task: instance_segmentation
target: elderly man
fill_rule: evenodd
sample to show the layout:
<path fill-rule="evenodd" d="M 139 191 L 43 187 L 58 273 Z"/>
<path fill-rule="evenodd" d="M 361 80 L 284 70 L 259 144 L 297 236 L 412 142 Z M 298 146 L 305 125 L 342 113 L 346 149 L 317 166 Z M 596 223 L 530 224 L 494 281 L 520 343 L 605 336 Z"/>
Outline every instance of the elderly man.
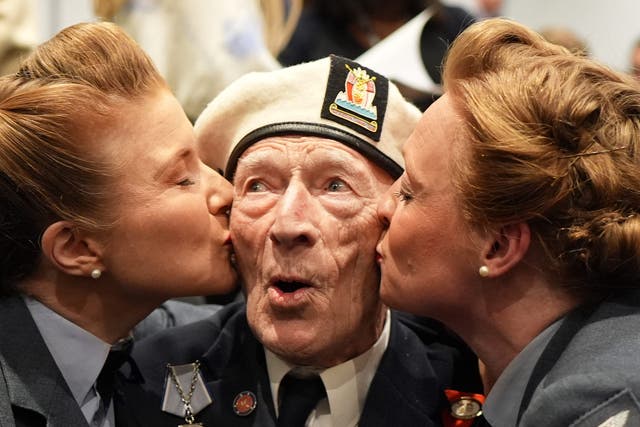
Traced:
<path fill-rule="evenodd" d="M 476 385 L 475 359 L 436 323 L 421 322 L 390 311 L 379 301 L 379 271 L 374 252 L 382 229 L 376 215 L 376 200 L 402 172 L 401 147 L 420 117 L 420 112 L 402 98 L 395 86 L 382 76 L 342 57 L 333 57 L 269 73 L 254 73 L 237 80 L 210 104 L 196 124 L 200 154 L 205 164 L 223 171 L 234 184 L 235 194 L 230 226 L 246 302 L 231 304 L 204 321 L 171 330 L 139 344 L 135 355 L 146 383 L 127 391 L 129 409 L 137 413 L 141 425 L 177 425 L 183 418 L 210 426 L 440 426 L 444 409 L 450 408 L 443 390 L 449 387 L 473 389 Z"/>

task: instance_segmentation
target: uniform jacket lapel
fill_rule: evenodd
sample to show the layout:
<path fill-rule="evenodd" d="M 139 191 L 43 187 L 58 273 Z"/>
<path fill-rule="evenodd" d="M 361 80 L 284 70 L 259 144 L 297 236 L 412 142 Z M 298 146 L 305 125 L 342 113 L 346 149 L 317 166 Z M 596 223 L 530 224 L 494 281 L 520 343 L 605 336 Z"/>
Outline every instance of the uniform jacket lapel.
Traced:
<path fill-rule="evenodd" d="M 183 418 L 160 411 L 166 383 L 166 364 L 181 365 L 201 360 L 200 372 L 213 402 L 196 415 L 196 422 L 202 422 L 205 426 L 264 427 L 275 427 L 275 412 L 262 348 L 252 334 L 247 324 L 244 309 L 228 306 L 214 320 L 198 322 L 186 328 L 173 328 L 161 336 L 152 337 L 147 343 L 143 342 L 134 348 L 134 359 L 138 359 L 142 375 L 142 384 L 125 383 L 123 390 L 127 402 L 120 402 L 118 426 L 175 426 L 184 422 Z M 239 393 L 247 391 L 254 394 L 257 402 L 255 410 L 243 416 L 234 413 L 234 400 Z M 177 336 L 181 336 L 185 346 L 172 348 L 167 344 L 179 342 Z M 127 410 L 129 414 L 122 415 L 121 410 Z M 135 349 L 142 349 L 142 354 Z"/>
<path fill-rule="evenodd" d="M 264 351 L 251 332 L 246 322 L 245 315 L 235 319 L 242 324 L 237 328 L 233 328 L 236 332 L 234 337 L 227 335 L 230 339 L 228 343 L 223 342 L 211 348 L 209 352 L 203 356 L 203 375 L 208 379 L 207 385 L 213 396 L 215 402 L 202 418 L 206 425 L 218 422 L 223 425 L 262 427 L 276 427 L 275 414 L 269 379 L 267 373 Z M 241 392 L 251 392 L 256 398 L 256 407 L 254 411 L 244 416 L 237 415 L 234 410 L 234 400 Z"/>
<path fill-rule="evenodd" d="M 560 327 L 553 336 L 543 351 L 535 366 L 531 376 L 527 384 L 520 406 L 518 416 L 518 424 L 529 404 L 535 390 L 543 379 L 553 367 L 572 339 L 598 306 L 594 304 L 586 304 L 575 309 L 567 315 Z"/>
<path fill-rule="evenodd" d="M 0 365 L 6 386 L 6 390 L 15 414 L 17 426 L 23 424 L 19 419 L 40 420 L 49 427 L 87 426 L 88 424 L 46 346 L 22 299 L 18 297 L 0 299 Z M 31 421 L 30 425 L 38 425 Z"/>
<path fill-rule="evenodd" d="M 398 425 L 399 426 L 433 426 L 438 425 L 441 411 L 446 402 L 441 380 L 437 377 L 432 367 L 432 362 L 422 343 L 410 330 L 399 322 L 393 313 L 388 348 L 384 354 L 377 372 L 372 381 L 358 427 L 369 427 Z"/>

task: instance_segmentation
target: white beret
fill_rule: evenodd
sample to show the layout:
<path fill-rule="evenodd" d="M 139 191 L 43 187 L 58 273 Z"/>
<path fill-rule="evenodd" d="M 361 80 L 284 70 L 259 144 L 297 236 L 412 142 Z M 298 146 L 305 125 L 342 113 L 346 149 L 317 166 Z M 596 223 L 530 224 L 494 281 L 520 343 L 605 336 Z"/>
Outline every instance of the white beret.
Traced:
<path fill-rule="evenodd" d="M 195 126 L 200 156 L 207 165 L 224 171 L 227 178 L 232 180 L 239 156 L 251 145 L 268 137 L 290 135 L 309 135 L 338 141 L 356 150 L 396 178 L 400 175 L 404 164 L 401 149 L 422 114 L 417 108 L 403 98 L 396 86 L 383 76 L 350 60 L 333 55 L 323 59 L 273 71 L 249 73 L 232 83 L 211 102 L 196 121 Z"/>

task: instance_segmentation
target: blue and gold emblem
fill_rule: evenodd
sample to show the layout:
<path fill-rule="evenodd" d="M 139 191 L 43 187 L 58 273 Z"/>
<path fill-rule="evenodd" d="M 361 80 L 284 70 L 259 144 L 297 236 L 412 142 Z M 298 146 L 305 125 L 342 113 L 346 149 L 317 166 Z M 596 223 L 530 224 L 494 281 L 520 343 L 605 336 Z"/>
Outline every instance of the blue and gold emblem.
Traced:
<path fill-rule="evenodd" d="M 331 56 L 331 67 L 328 79 L 323 108 L 321 116 L 346 126 L 378 142 L 386 108 L 388 92 L 388 80 L 384 77 L 361 65 L 337 56 Z"/>
<path fill-rule="evenodd" d="M 330 108 L 331 113 L 359 125 L 372 132 L 377 131 L 377 109 L 373 104 L 375 97 L 375 81 L 376 77 L 369 76 L 369 74 L 360 67 L 353 69 L 346 63 L 345 66 L 349 71 L 345 84 L 345 91 L 339 92 Z"/>

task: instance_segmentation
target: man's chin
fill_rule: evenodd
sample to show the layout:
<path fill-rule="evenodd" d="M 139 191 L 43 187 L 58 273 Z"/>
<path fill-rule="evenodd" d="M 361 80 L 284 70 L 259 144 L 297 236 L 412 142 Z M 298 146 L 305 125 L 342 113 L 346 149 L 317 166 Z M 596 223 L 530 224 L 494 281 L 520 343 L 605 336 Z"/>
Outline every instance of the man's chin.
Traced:
<path fill-rule="evenodd" d="M 272 352 L 289 363 L 300 366 L 317 366 L 316 356 L 317 350 L 312 346 L 318 341 L 310 337 L 294 339 L 289 338 L 285 339 L 273 337 L 273 339 L 266 338 L 262 341 L 264 346 Z"/>

